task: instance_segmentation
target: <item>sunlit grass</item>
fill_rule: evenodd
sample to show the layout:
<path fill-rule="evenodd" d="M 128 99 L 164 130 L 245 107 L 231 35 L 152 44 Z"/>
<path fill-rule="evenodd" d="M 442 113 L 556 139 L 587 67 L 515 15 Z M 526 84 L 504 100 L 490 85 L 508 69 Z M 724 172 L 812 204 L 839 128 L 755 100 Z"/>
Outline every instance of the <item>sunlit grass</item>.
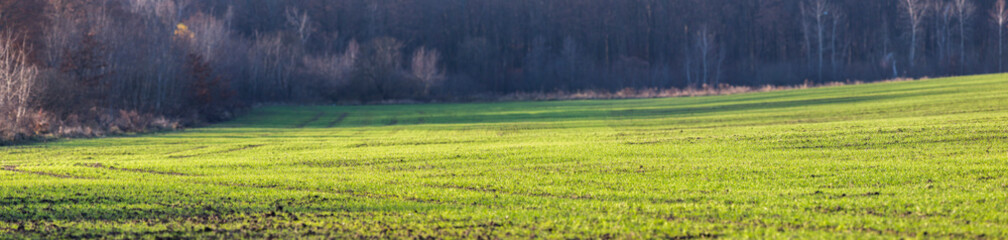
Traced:
<path fill-rule="evenodd" d="M 181 132 L 98 139 L 66 140 L 0 149 L 0 237 L 201 237 L 425 237 L 668 238 L 703 237 L 902 238 L 907 237 L 1008 238 L 1008 75 L 979 76 L 695 98 L 366 106 L 262 107 L 232 122 Z"/>

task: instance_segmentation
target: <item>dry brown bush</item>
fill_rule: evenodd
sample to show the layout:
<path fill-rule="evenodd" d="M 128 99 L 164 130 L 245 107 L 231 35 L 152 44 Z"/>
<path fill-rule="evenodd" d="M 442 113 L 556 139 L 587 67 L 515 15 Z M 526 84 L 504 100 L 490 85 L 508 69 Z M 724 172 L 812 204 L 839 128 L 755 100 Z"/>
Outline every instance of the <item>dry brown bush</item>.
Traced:
<path fill-rule="evenodd" d="M 99 115 L 86 117 L 78 114 L 70 114 L 61 119 L 49 112 L 40 110 L 32 111 L 25 115 L 22 120 L 22 124 L 16 125 L 6 119 L 0 119 L 4 124 L 0 125 L 0 145 L 9 144 L 33 140 L 41 140 L 63 138 L 97 137 L 130 133 L 138 133 L 181 129 L 185 125 L 178 120 L 156 115 L 123 110 L 115 111 L 107 111 L 94 109 L 91 114 L 98 112 L 104 113 Z"/>

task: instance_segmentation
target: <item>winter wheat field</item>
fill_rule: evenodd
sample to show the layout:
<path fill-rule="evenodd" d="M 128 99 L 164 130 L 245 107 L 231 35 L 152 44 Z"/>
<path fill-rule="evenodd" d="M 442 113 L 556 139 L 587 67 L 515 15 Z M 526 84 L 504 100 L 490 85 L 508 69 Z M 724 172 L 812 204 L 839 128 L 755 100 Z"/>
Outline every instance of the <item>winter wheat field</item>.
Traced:
<path fill-rule="evenodd" d="M 247 237 L 258 238 L 674 238 L 1008 238 L 1008 75 L 988 75 L 719 96 L 658 99 L 364 106 L 260 107 L 232 122 L 178 132 L 92 139 L 64 140 L 0 148 L 0 238 L 62 238 L 66 237 L 157 238 Z"/>

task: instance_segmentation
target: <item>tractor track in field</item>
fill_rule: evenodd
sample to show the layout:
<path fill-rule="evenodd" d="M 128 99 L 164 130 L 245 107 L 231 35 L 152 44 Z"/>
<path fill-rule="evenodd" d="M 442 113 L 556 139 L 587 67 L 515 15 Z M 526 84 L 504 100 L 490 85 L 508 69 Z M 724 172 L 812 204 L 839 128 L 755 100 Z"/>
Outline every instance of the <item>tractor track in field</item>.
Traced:
<path fill-rule="evenodd" d="M 170 152 L 166 153 L 163 154 L 165 155 L 171 155 L 189 151 L 197 150 L 206 148 L 209 146 L 199 146 L 199 147 L 183 149 Z"/>
<path fill-rule="evenodd" d="M 489 141 L 473 140 L 447 140 L 445 141 L 424 141 L 402 142 L 364 142 L 346 146 L 349 148 L 375 147 L 398 146 L 413 146 L 436 145 L 452 145 L 480 143 L 485 143 Z"/>
<path fill-rule="evenodd" d="M 379 200 L 401 200 L 420 203 L 441 203 L 440 201 L 423 199 L 412 197 L 400 197 L 392 195 L 384 194 L 369 193 L 361 191 L 347 190 L 333 190 L 311 189 L 306 189 L 291 187 L 285 187 L 278 184 L 266 185 L 247 184 L 239 183 L 204 182 L 202 181 L 187 181 L 187 182 L 204 185 L 210 185 L 226 187 L 232 187 L 258 189 L 262 189 L 288 191 L 301 191 L 312 192 L 320 194 L 340 194 L 347 195 L 352 197 Z"/>
<path fill-rule="evenodd" d="M 311 119 L 307 120 L 296 125 L 295 128 L 303 128 L 307 126 L 307 125 L 320 119 L 324 114 L 324 112 L 318 112 L 318 113 L 314 115 Z"/>
<path fill-rule="evenodd" d="M 486 188 L 470 187 L 453 185 L 447 184 L 443 185 L 427 184 L 422 185 L 426 187 L 444 189 L 453 189 L 471 191 L 492 194 L 504 194 L 517 196 L 532 197 L 539 197 L 559 199 L 580 200 L 598 200 L 594 197 L 589 195 L 573 195 L 567 196 L 559 195 L 548 193 L 526 193 L 512 192 L 490 188 Z"/>
<path fill-rule="evenodd" d="M 200 175 L 195 175 L 175 172 L 159 171 L 139 169 L 123 168 L 116 167 L 112 166 L 107 166 L 100 163 L 95 163 L 91 164 L 78 164 L 78 166 L 110 170 L 114 171 L 118 171 L 140 173 L 161 175 L 180 176 L 198 176 Z"/>
<path fill-rule="evenodd" d="M 203 153 L 186 155 L 172 156 L 168 156 L 168 158 L 177 159 L 188 158 L 208 155 L 221 154 L 239 151 L 260 147 L 265 145 L 263 144 L 249 144 L 251 145 L 246 145 L 241 147 L 222 150 L 218 151 Z"/>
<path fill-rule="evenodd" d="M 349 115 L 349 113 L 345 112 L 343 113 L 341 113 L 335 120 L 331 121 L 327 124 L 327 128 L 331 128 L 343 122 Z"/>
<path fill-rule="evenodd" d="M 719 238 L 721 235 L 709 233 L 700 233 L 696 234 L 689 234 L 676 236 L 672 236 L 666 239 L 678 240 L 697 239 L 706 239 Z"/>
<path fill-rule="evenodd" d="M 0 169 L 7 171 L 20 173 L 37 175 L 54 177 L 66 179 L 96 179 L 94 178 L 85 177 L 77 176 L 60 174 L 45 172 L 37 171 L 33 171 L 18 169 L 18 166 L 7 165 L 7 166 L 0 167 Z"/>

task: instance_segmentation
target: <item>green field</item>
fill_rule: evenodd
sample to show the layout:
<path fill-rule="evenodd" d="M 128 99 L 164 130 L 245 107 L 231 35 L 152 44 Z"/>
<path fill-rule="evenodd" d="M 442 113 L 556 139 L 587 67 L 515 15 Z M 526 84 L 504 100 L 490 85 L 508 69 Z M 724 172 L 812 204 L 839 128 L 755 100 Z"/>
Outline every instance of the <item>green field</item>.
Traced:
<path fill-rule="evenodd" d="M 712 238 L 1008 238 L 1008 75 L 990 75 L 721 96 L 659 99 L 366 106 L 260 107 L 232 122 L 178 132 L 106 138 L 68 140 L 0 148 L 0 238 L 44 237 L 181 238 L 193 237 L 364 238 Z"/>

